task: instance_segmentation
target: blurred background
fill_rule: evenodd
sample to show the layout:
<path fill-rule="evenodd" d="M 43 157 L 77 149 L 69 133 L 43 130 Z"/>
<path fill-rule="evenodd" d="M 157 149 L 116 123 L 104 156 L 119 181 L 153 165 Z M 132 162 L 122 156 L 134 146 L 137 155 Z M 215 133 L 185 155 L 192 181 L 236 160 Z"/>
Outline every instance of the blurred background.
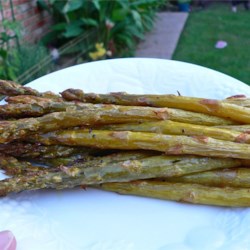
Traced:
<path fill-rule="evenodd" d="M 91 61 L 133 56 L 171 59 L 193 63 L 217 70 L 250 84 L 250 13 L 248 1 L 226 0 L 222 1 L 200 0 L 69 0 L 0 0 L 0 79 L 9 79 L 24 84 L 43 75 L 69 66 Z"/>

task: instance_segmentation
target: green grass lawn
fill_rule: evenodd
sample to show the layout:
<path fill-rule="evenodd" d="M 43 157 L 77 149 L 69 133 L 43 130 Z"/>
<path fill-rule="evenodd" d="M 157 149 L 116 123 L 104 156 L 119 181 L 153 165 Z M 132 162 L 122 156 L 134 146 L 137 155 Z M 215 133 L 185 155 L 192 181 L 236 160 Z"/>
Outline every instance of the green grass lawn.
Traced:
<path fill-rule="evenodd" d="M 189 16 L 183 32 L 181 36 L 173 57 L 174 60 L 189 62 L 211 68 L 229 75 L 250 85 L 250 11 L 245 11 L 240 5 L 237 13 L 231 12 L 230 5 L 213 5 L 202 11 L 196 12 L 191 12 Z M 215 49 L 215 43 L 219 40 L 225 40 L 229 45 L 223 49 Z"/>

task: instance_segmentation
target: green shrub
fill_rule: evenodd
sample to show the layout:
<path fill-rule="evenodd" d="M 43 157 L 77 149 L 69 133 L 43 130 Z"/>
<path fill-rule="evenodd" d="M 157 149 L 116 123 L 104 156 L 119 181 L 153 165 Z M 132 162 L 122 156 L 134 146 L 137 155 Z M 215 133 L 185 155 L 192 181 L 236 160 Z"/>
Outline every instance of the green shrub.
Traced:
<path fill-rule="evenodd" d="M 23 45 L 19 48 L 12 48 L 10 52 L 6 52 L 2 50 L 3 55 L 0 64 L 0 79 L 7 79 L 16 81 L 20 83 L 24 84 L 46 74 L 51 71 L 52 67 L 52 62 L 51 64 L 50 56 L 47 50 L 44 46 L 38 45 L 34 45 L 28 44 L 30 45 Z"/>
<path fill-rule="evenodd" d="M 55 24 L 53 25 L 50 33 L 43 38 L 43 42 L 46 44 L 53 44 L 59 46 L 71 39 L 94 30 L 96 35 L 90 43 L 92 44 L 92 50 L 95 50 L 96 44 L 102 44 L 108 56 L 112 57 L 129 56 L 133 55 L 138 39 L 144 39 L 144 34 L 151 29 L 154 23 L 154 18 L 157 10 L 166 0 L 120 0 L 112 1 L 94 0 L 90 1 L 84 0 L 70 0 L 66 1 L 56 0 L 49 0 L 50 4 L 46 4 L 45 0 L 38 0 L 39 4 L 53 15 Z"/>
<path fill-rule="evenodd" d="M 44 46 L 36 44 L 27 44 L 22 46 L 18 49 L 14 49 L 8 59 L 10 64 L 13 69 L 15 74 L 15 78 L 18 82 L 23 84 L 31 81 L 50 72 L 53 66 L 51 60 L 48 50 Z"/>
<path fill-rule="evenodd" d="M 2 22 L 2 27 L 0 39 L 0 79 L 7 79 L 17 81 L 20 83 L 26 83 L 30 81 L 47 73 L 51 66 L 49 53 L 45 47 L 41 45 L 35 45 L 19 43 L 22 37 L 21 32 L 22 27 L 19 22 L 4 19 Z"/>

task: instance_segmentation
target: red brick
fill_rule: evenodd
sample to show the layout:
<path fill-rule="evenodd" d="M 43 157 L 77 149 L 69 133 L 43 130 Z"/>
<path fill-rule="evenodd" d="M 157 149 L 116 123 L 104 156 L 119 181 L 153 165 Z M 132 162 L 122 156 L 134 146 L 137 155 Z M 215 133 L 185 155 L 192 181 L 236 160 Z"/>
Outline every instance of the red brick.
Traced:
<path fill-rule="evenodd" d="M 35 25 L 31 25 L 31 26 L 26 27 L 25 31 L 28 33 L 33 35 L 34 34 L 38 34 L 42 32 L 39 30 L 43 30 L 45 28 L 41 27 L 40 28 Z M 37 31 L 38 30 L 40 31 Z"/>
<path fill-rule="evenodd" d="M 12 18 L 12 14 L 11 9 L 4 9 L 3 14 L 5 19 L 11 20 Z"/>
<path fill-rule="evenodd" d="M 38 11 L 36 4 L 36 0 L 12 0 L 13 5 L 13 9 L 15 16 L 16 20 L 21 22 L 21 26 L 23 27 L 22 32 L 25 40 L 28 41 L 33 42 L 37 40 L 47 32 L 50 28 L 53 21 L 53 19 L 47 11 Z M 11 11 L 9 7 L 9 0 L 5 0 L 7 1 L 2 1 L 2 3 L 5 2 L 4 9 L 5 14 L 5 18 L 12 19 L 12 15 Z M 0 15 L 0 19 L 1 21 L 1 17 Z"/>
<path fill-rule="evenodd" d="M 39 20 L 37 23 L 37 27 L 43 27 L 45 24 L 45 20 Z"/>
<path fill-rule="evenodd" d="M 39 17 L 35 15 L 32 16 L 26 19 L 24 19 L 22 23 L 24 27 L 29 27 L 27 26 L 33 25 L 37 23 L 38 20 L 39 22 Z"/>
<path fill-rule="evenodd" d="M 19 11 L 18 10 L 17 15 L 23 14 L 27 16 L 25 17 L 28 18 L 33 15 L 36 15 L 34 9 L 35 8 L 29 8 L 28 10 L 23 12 L 23 10 L 22 12 L 20 8 Z"/>
<path fill-rule="evenodd" d="M 37 28 L 36 30 L 35 28 L 34 35 L 38 36 L 42 34 L 43 32 L 42 28 Z"/>
<path fill-rule="evenodd" d="M 35 7 L 34 10 L 36 14 L 41 14 L 39 13 L 44 12 L 37 7 Z"/>
<path fill-rule="evenodd" d="M 19 4 L 26 3 L 30 3 L 32 1 L 30 0 L 17 0 L 18 5 Z"/>
<path fill-rule="evenodd" d="M 32 9 L 34 9 L 31 4 L 32 3 L 27 2 L 29 3 L 24 3 L 19 5 L 19 8 L 21 12 L 22 12 L 31 11 L 29 10 L 35 11 Z"/>
<path fill-rule="evenodd" d="M 25 19 L 26 17 L 27 19 L 27 15 L 24 13 L 19 13 L 15 15 L 16 20 L 20 21 L 19 20 L 21 21 Z"/>
<path fill-rule="evenodd" d="M 8 1 L 1 1 L 2 7 L 3 9 L 11 7 L 10 6 L 10 2 Z"/>

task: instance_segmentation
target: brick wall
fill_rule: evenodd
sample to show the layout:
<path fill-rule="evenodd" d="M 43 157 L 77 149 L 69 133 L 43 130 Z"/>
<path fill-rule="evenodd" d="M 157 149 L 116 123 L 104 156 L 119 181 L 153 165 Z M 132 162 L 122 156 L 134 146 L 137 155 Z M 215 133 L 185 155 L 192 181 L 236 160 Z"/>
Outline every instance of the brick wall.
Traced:
<path fill-rule="evenodd" d="M 33 43 L 38 41 L 49 29 L 52 23 L 52 18 L 47 11 L 43 11 L 38 8 L 35 0 L 12 0 L 13 6 L 14 14 L 16 21 L 20 22 L 21 26 L 21 32 L 25 41 Z M 0 0 L 2 3 L 4 18 L 11 20 L 12 18 L 10 4 L 10 0 Z M 0 21 L 2 20 L 2 16 L 0 14 Z"/>

